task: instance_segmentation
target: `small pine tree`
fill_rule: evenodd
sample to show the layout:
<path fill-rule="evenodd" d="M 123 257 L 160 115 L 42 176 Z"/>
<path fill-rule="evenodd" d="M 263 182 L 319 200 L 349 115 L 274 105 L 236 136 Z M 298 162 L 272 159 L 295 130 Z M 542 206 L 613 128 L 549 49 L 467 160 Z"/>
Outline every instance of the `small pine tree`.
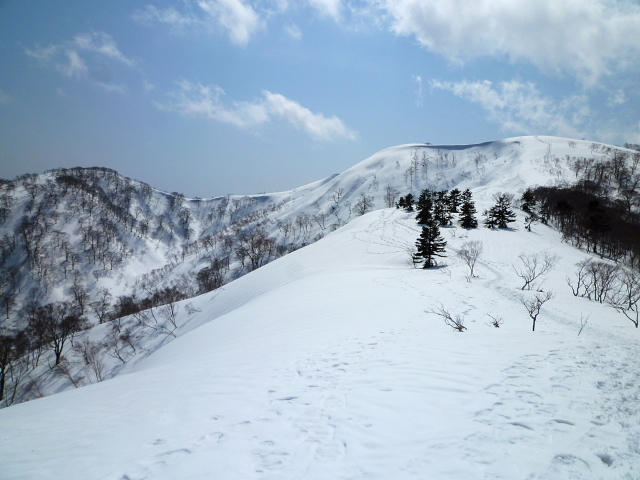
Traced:
<path fill-rule="evenodd" d="M 406 195 L 405 199 L 407 207 L 406 206 L 407 210 L 412 211 L 414 210 L 414 206 L 415 200 L 414 196 L 410 193 Z"/>
<path fill-rule="evenodd" d="M 453 188 L 449 193 L 448 198 L 448 202 L 449 212 L 454 214 L 459 212 L 458 210 L 462 203 L 462 195 L 458 188 Z"/>
<path fill-rule="evenodd" d="M 426 189 L 421 192 L 416 207 L 418 213 L 416 217 L 417 224 L 425 225 L 432 219 L 433 197 L 433 192 L 427 189 Z"/>
<path fill-rule="evenodd" d="M 528 188 L 523 194 L 521 198 L 521 209 L 526 212 L 531 214 L 536 205 L 536 200 L 534 195 L 532 189 Z"/>
<path fill-rule="evenodd" d="M 462 195 L 462 203 L 460 209 L 460 224 L 462 228 L 468 229 L 477 228 L 478 222 L 475 216 L 477 212 L 475 206 L 471 193 L 468 188 Z"/>
<path fill-rule="evenodd" d="M 418 263 L 423 262 L 423 268 L 429 268 L 437 266 L 436 257 L 444 257 L 443 252 L 445 252 L 446 241 L 440 236 L 440 231 L 436 222 L 432 219 L 428 224 L 422 227 L 421 235 L 416 242 L 417 251 L 413 256 L 414 263 Z"/>
<path fill-rule="evenodd" d="M 433 208 L 433 217 L 436 222 L 441 226 L 451 225 L 452 214 L 449 212 L 448 199 L 448 191 L 440 191 L 435 193 L 434 197 Z"/>
<path fill-rule="evenodd" d="M 396 206 L 398 208 L 403 208 L 407 210 L 408 211 L 413 211 L 413 206 L 415 202 L 414 197 L 410 192 L 409 194 L 408 194 L 404 197 L 400 197 L 398 202 Z"/>
<path fill-rule="evenodd" d="M 484 215 L 486 218 L 484 224 L 489 228 L 507 228 L 508 223 L 513 223 L 516 219 L 516 215 L 511 208 L 511 204 L 513 200 L 513 195 L 506 193 L 498 193 L 493 196 L 496 203 L 489 211 L 485 211 Z"/>

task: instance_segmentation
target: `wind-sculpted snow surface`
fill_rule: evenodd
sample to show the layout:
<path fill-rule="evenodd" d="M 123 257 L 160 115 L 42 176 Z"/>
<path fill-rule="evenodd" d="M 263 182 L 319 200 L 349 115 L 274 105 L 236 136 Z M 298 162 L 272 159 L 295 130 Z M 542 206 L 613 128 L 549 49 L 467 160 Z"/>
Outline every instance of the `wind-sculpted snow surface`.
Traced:
<path fill-rule="evenodd" d="M 412 214 L 388 208 L 364 215 L 321 240 L 250 273 L 216 291 L 190 300 L 197 313 L 181 316 L 175 339 L 111 380 L 0 410 L 0 479 L 42 479 L 167 480 L 172 479 L 267 480 L 304 479 L 633 479 L 640 470 L 640 376 L 636 367 L 639 350 L 638 333 L 623 316 L 609 308 L 572 295 L 563 278 L 585 254 L 561 242 L 558 233 L 539 224 L 527 233 L 519 217 L 516 228 L 505 230 L 443 228 L 448 254 L 441 267 L 429 270 L 413 269 L 407 252 L 419 233 Z M 551 250 L 561 259 L 538 288 L 558 294 L 542 310 L 535 333 L 519 300 L 519 279 L 510 267 L 521 255 Z M 485 247 L 470 283 L 467 268 L 453 251 L 470 240 L 482 241 Z M 466 319 L 467 332 L 453 332 L 438 316 L 424 311 L 441 306 Z M 500 328 L 490 327 L 491 315 L 505 319 Z M 580 318 L 589 315 L 589 321 L 580 334 Z"/>

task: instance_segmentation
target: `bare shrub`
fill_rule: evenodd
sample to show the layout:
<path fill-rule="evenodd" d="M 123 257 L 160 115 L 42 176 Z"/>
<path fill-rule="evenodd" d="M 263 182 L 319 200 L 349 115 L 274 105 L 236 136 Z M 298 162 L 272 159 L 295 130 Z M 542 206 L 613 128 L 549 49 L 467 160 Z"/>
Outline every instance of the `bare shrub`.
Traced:
<path fill-rule="evenodd" d="M 503 317 L 499 316 L 495 316 L 490 314 L 487 315 L 491 318 L 491 322 L 488 324 L 495 327 L 495 328 L 499 328 L 504 322 L 504 321 Z"/>
<path fill-rule="evenodd" d="M 441 305 L 438 309 L 425 310 L 426 313 L 432 313 L 437 315 L 443 318 L 446 325 L 450 326 L 454 331 L 462 332 L 468 329 L 464 326 L 465 318 L 461 315 L 457 315 L 454 319 L 451 314 Z"/>
<path fill-rule="evenodd" d="M 514 271 L 524 282 L 524 283 L 520 290 L 529 290 L 533 289 L 535 280 L 551 271 L 555 266 L 560 258 L 556 255 L 545 252 L 530 255 L 524 254 L 519 255 L 519 258 L 522 264 L 521 266 L 512 266 Z"/>
<path fill-rule="evenodd" d="M 584 328 L 587 324 L 590 317 L 590 315 L 589 314 L 586 318 L 581 314 L 580 328 L 578 334 L 579 337 Z"/>
<path fill-rule="evenodd" d="M 194 307 L 192 303 L 187 303 L 185 306 L 185 310 L 188 315 L 193 315 L 196 313 L 198 313 L 202 311 Z"/>

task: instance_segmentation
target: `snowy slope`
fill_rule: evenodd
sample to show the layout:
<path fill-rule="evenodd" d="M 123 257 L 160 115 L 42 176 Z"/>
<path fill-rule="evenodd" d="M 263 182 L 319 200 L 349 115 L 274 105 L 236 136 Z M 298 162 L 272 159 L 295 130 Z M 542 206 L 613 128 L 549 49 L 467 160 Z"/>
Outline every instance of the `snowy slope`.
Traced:
<path fill-rule="evenodd" d="M 163 192 L 105 169 L 77 169 L 55 171 L 0 185 L 0 280 L 16 276 L 9 270 L 18 269 L 18 281 L 12 280 L 13 305 L 3 326 L 25 326 L 20 309 L 35 299 L 43 303 L 70 299 L 71 289 L 78 286 L 88 294 L 88 303 L 95 301 L 101 289 L 108 289 L 114 305 L 118 296 L 135 294 L 139 298 L 148 297 L 149 285 L 158 288 L 176 286 L 189 297 L 197 292 L 196 274 L 214 259 L 229 260 L 230 266 L 224 281 L 234 280 L 249 270 L 234 253 L 238 245 L 229 245 L 226 240 L 237 237 L 240 231 L 263 227 L 279 247 L 269 260 L 313 242 L 358 216 L 357 203 L 366 197 L 371 203 L 369 210 L 389 207 L 400 196 L 411 192 L 417 196 L 422 189 L 472 189 L 477 200 L 488 202 L 494 192 L 504 189 L 519 194 L 528 186 L 576 180 L 571 166 L 577 158 L 607 159 L 620 148 L 606 145 L 555 137 L 532 136 L 511 138 L 474 145 L 444 146 L 417 144 L 388 148 L 377 153 L 344 172 L 290 191 L 257 195 L 234 195 L 205 199 L 188 199 L 174 193 Z M 21 243 L 23 236 L 18 230 L 25 218 L 41 228 L 34 231 L 31 249 L 36 253 L 30 262 Z M 98 232 L 97 238 L 115 237 L 98 256 L 86 240 L 90 227 Z M 94 178 L 103 195 L 91 194 Z M 60 182 L 60 177 L 76 175 L 75 182 Z M 85 313 L 95 324 L 97 316 L 88 308 Z M 89 182 L 82 188 L 71 188 L 78 182 Z M 95 212 L 86 210 L 86 204 L 94 205 Z M 104 209 L 104 201 L 115 203 Z"/>
<path fill-rule="evenodd" d="M 410 267 L 408 252 L 419 232 L 411 214 L 387 209 L 363 215 L 316 243 L 258 269 L 216 291 L 190 300 L 198 313 L 182 316 L 176 339 L 113 379 L 0 410 L 0 478 L 5 479 L 307 479 L 621 479 L 636 478 L 640 469 L 640 375 L 637 368 L 638 332 L 624 317 L 603 306 L 573 296 L 563 279 L 586 254 L 560 242 L 559 234 L 541 225 L 526 233 L 521 217 L 513 231 L 443 229 L 449 255 L 441 268 L 427 271 Z M 556 252 L 562 259 L 541 287 L 558 293 L 540 315 L 536 333 L 519 300 L 519 280 L 511 269 L 519 253 Z M 470 284 L 465 280 L 468 270 L 452 253 L 467 240 L 482 240 L 485 250 Z M 424 312 L 441 304 L 455 314 L 466 315 L 468 332 L 453 332 L 438 316 Z M 488 326 L 489 314 L 503 316 L 505 325 L 498 329 Z M 515 189 L 518 182 L 512 168 L 503 175 Z M 591 318 L 579 337 L 581 314 Z"/>

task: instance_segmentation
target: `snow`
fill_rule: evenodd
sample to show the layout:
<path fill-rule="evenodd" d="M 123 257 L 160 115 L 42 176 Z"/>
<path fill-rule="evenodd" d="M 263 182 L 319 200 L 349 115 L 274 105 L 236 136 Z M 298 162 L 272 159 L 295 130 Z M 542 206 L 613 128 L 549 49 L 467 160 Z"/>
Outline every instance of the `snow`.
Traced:
<path fill-rule="evenodd" d="M 106 269 L 85 254 L 79 228 L 83 221 L 92 222 L 88 214 L 69 216 L 69 198 L 63 199 L 59 205 L 43 207 L 47 216 L 55 220 L 50 228 L 68 234 L 68 240 L 80 257 L 76 270 L 83 274 L 78 278 L 64 269 L 66 254 L 49 240 L 45 253 L 48 276 L 40 282 L 23 267 L 15 305 L 24 305 L 35 295 L 44 303 L 63 300 L 74 283 L 79 281 L 88 293 L 90 302 L 95 300 L 99 288 L 107 288 L 114 297 L 136 294 L 138 298 L 147 297 L 144 284 L 154 284 L 158 289 L 178 285 L 195 293 L 194 275 L 214 258 L 225 259 L 229 253 L 223 249 L 220 234 L 236 234 L 241 224 L 248 228 L 262 225 L 278 244 L 288 250 L 313 242 L 357 217 L 355 205 L 364 196 L 372 200 L 374 209 L 386 208 L 385 193 L 388 186 L 399 196 L 412 192 L 416 197 L 422 189 L 472 189 L 480 212 L 490 204 L 492 194 L 504 190 L 520 195 L 526 187 L 576 180 L 570 163 L 577 158 L 605 158 L 621 148 L 584 141 L 544 136 L 529 136 L 504 139 L 473 145 L 437 145 L 415 144 L 397 146 L 380 151 L 346 171 L 289 191 L 256 195 L 232 195 L 208 199 L 185 199 L 183 207 L 190 213 L 191 236 L 186 238 L 175 225 L 163 233 L 155 233 L 159 218 L 177 220 L 177 212 L 167 212 L 170 193 L 151 188 L 149 196 L 142 194 L 142 183 L 124 178 L 122 183 L 137 189 L 128 212 L 138 219 L 148 218 L 149 232 L 145 235 L 122 225 L 117 235 L 127 253 L 121 264 L 111 265 Z M 11 195 L 16 202 L 10 216 L 0 228 L 0 237 L 11 237 L 24 216 L 33 214 L 28 207 L 30 196 L 24 186 L 18 185 Z M 236 278 L 246 272 L 234 257 L 225 281 Z M 218 235 L 218 247 L 197 247 L 197 240 L 210 235 Z M 4 327 L 24 326 L 15 307 Z M 55 180 L 52 172 L 35 177 L 34 181 L 43 186 Z M 8 264 L 22 267 L 25 258 L 19 252 Z M 325 217 L 323 228 L 312 219 L 318 214 Z M 104 192 L 113 192 L 114 187 L 103 182 Z M 58 391 L 43 385 L 45 395 Z M 37 201 L 43 200 L 45 188 L 40 188 Z M 296 223 L 305 217 L 308 223 L 304 228 Z M 98 322 L 91 312 L 87 312 L 91 321 Z M 288 222 L 292 223 L 289 230 L 281 227 Z"/>
<path fill-rule="evenodd" d="M 633 479 L 640 470 L 640 374 L 637 367 L 639 333 L 626 318 L 609 308 L 572 295 L 564 279 L 587 254 L 561 242 L 558 233 L 540 224 L 527 233 L 521 215 L 511 230 L 442 230 L 449 254 L 438 269 L 412 269 L 408 252 L 419 233 L 412 214 L 385 208 L 359 217 L 321 240 L 258 269 L 213 292 L 188 300 L 200 312 L 182 317 L 176 338 L 110 380 L 0 410 L 0 479 L 99 479 L 110 480 L 221 479 L 265 480 L 304 479 Z M 561 259 L 539 288 L 556 292 L 556 298 L 544 306 L 535 331 L 519 299 L 520 280 L 511 269 L 519 254 L 549 251 Z M 469 239 L 482 241 L 485 249 L 476 267 L 477 278 L 467 282 L 468 269 L 453 252 Z M 467 332 L 454 332 L 428 310 L 440 306 L 466 317 Z M 504 317 L 500 329 L 489 326 L 490 314 Z M 581 316 L 590 315 L 588 324 L 578 337 Z M 514 168 L 504 167 L 505 178 L 515 178 Z"/>

